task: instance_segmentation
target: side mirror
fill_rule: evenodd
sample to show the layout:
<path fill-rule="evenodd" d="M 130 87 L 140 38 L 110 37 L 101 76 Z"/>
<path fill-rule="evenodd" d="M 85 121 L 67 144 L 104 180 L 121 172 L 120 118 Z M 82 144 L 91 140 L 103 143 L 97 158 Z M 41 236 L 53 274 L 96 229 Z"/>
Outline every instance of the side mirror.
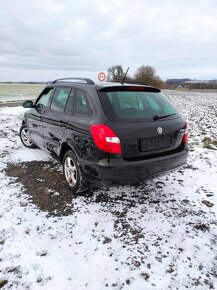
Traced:
<path fill-rule="evenodd" d="M 28 100 L 24 102 L 23 105 L 24 108 L 30 108 L 34 107 L 33 102 L 30 100 Z"/>

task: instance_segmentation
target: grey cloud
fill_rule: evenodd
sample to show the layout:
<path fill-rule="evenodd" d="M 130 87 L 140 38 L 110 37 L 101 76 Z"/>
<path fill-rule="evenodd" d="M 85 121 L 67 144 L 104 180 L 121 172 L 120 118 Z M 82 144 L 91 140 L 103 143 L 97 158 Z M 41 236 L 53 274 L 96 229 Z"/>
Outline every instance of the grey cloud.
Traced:
<path fill-rule="evenodd" d="M 55 78 L 51 73 L 62 74 L 70 71 L 73 75 L 77 72 L 96 72 L 101 69 L 106 70 L 110 65 L 117 64 L 129 65 L 132 70 L 143 64 L 154 66 L 161 78 L 176 77 L 193 77 L 200 72 L 200 78 L 216 78 L 217 72 L 216 54 L 217 46 L 217 22 L 216 18 L 217 6 L 213 1 L 176 1 L 167 0 L 163 1 L 157 0 L 138 1 L 122 0 L 117 1 L 83 0 L 76 2 L 66 0 L 59 1 L 43 0 L 31 1 L 21 0 L 14 5 L 12 0 L 1 2 L 0 21 L 1 28 L 0 33 L 0 80 L 17 77 L 17 70 L 20 70 L 20 78 L 26 76 L 40 79 L 46 69 L 46 77 Z"/>

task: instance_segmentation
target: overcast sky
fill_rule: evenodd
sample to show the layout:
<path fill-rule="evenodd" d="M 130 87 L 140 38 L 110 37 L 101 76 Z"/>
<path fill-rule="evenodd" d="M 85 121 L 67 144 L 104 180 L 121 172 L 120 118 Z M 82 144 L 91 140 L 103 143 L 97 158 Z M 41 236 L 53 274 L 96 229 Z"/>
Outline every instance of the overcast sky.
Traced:
<path fill-rule="evenodd" d="M 163 80 L 170 78 L 217 79 L 217 0 L 111 0 L 107 1 L 93 0 L 31 0 L 0 0 L 0 81 L 12 80 L 51 80 L 59 77 L 74 76 L 84 76 L 96 79 L 98 72 L 105 71 L 112 65 L 121 64 L 125 68 L 130 67 L 129 74 L 133 74 L 140 65 L 151 65 L 156 69 L 157 73 Z"/>

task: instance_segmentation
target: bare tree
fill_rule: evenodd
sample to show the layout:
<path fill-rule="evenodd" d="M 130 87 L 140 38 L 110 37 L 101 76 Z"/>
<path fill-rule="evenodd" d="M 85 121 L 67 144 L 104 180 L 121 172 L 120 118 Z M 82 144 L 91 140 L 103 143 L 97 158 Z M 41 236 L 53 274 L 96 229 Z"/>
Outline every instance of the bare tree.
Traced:
<path fill-rule="evenodd" d="M 149 85 L 158 87 L 162 88 L 164 87 L 164 83 L 158 75 L 156 75 L 156 70 L 151 66 L 147 66 L 141 65 L 136 71 L 133 78 L 127 74 L 126 79 L 125 77 L 125 82 L 130 81 L 138 81 L 143 82 Z M 125 73 L 123 69 L 122 65 L 113 65 L 115 66 L 111 66 L 108 70 L 108 74 L 107 81 L 121 81 L 124 77 Z"/>
<path fill-rule="evenodd" d="M 122 65 L 115 65 L 111 67 L 108 70 L 108 75 L 107 80 L 110 81 L 118 81 L 122 80 L 125 74 L 123 70 L 123 69 Z"/>
<path fill-rule="evenodd" d="M 156 70 L 151 66 L 146 66 L 142 65 L 137 69 L 135 75 L 134 73 L 134 78 L 136 81 L 140 81 L 152 86 L 161 87 L 163 87 L 164 83 L 163 82 L 157 74 L 156 76 Z"/>

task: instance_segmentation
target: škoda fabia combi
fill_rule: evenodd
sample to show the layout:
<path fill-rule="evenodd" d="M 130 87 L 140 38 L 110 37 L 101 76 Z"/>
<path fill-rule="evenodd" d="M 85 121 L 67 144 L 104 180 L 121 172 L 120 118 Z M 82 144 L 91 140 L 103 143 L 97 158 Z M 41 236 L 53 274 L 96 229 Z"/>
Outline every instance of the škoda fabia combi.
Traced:
<path fill-rule="evenodd" d="M 109 82 L 96 84 L 90 79 L 71 78 L 57 80 L 46 86 L 35 102 L 25 101 L 23 106 L 30 109 L 24 115 L 20 132 L 21 141 L 28 148 L 38 147 L 46 150 L 63 164 L 63 170 L 66 182 L 69 188 L 74 192 L 84 191 L 91 184 L 105 185 L 118 184 L 129 184 L 141 181 L 149 177 L 170 171 L 186 163 L 188 153 L 187 142 L 188 135 L 186 122 L 183 118 L 159 89 L 144 84 Z"/>

